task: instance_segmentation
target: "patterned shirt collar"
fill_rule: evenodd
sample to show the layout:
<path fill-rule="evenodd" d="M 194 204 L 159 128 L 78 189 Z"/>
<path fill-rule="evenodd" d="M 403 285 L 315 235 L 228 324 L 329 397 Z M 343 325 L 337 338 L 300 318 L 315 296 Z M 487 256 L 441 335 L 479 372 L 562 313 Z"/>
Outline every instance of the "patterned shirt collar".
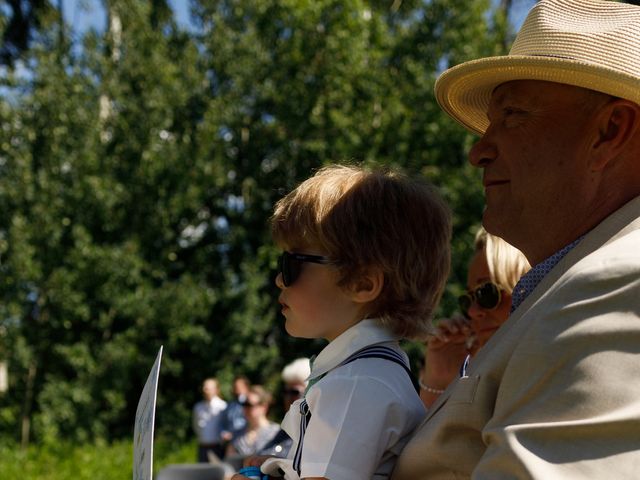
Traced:
<path fill-rule="evenodd" d="M 512 293 L 512 299 L 511 312 L 512 314 L 533 291 L 546 275 L 583 239 L 584 235 L 574 241 L 535 266 L 524 275 L 520 279 L 516 285 Z"/>

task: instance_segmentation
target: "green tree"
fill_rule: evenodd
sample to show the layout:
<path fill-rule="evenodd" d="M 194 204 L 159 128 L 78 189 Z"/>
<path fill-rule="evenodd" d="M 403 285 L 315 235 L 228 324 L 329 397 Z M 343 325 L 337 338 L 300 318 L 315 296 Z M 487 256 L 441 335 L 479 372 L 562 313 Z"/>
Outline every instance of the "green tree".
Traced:
<path fill-rule="evenodd" d="M 435 78 L 446 65 L 500 50 L 507 24 L 487 0 L 444 0 L 392 2 L 353 0 L 200 0 L 192 2 L 195 29 L 183 32 L 167 12 L 166 2 L 138 0 L 106 0 L 108 27 L 102 32 L 87 32 L 79 46 L 64 25 L 44 33 L 26 54 L 27 75 L 9 74 L 0 93 L 0 353 L 10 361 L 11 393 L 0 398 L 0 429 L 26 441 L 32 430 L 34 438 L 111 439 L 130 435 L 138 396 L 160 344 L 165 346 L 159 398 L 158 428 L 180 438 L 188 434 L 190 410 L 203 377 L 216 374 L 226 386 L 237 372 L 275 389 L 280 368 L 293 357 L 315 353 L 322 344 L 288 338 L 278 317 L 274 276 L 277 253 L 269 237 L 268 219 L 275 201 L 322 165 L 339 161 L 392 165 L 435 182 L 450 203 L 454 214 L 454 271 L 441 311 L 450 314 L 465 275 L 473 230 L 480 220 L 482 201 L 479 178 L 465 159 L 472 137 L 443 115 L 432 98 Z"/>
<path fill-rule="evenodd" d="M 1 17 L 0 30 L 2 41 L 0 48 L 0 63 L 13 67 L 15 63 L 29 47 L 33 39 L 41 29 L 46 29 L 54 19 L 50 18 L 57 13 L 48 0 L 32 0 L 28 1 L 16 0 L 4 0 L 2 6 L 8 14 Z"/>
<path fill-rule="evenodd" d="M 23 442 L 28 438 L 32 418 L 40 438 L 72 437 L 81 439 L 130 435 L 137 397 L 159 345 L 164 342 L 169 351 L 179 351 L 180 345 L 198 346 L 210 336 L 197 322 L 207 317 L 215 295 L 212 288 L 174 266 L 184 212 L 193 208 L 189 180 L 199 174 L 189 162 L 189 129 L 193 128 L 192 94 L 201 82 L 194 70 L 196 50 L 185 34 L 176 30 L 172 19 L 160 28 L 151 29 L 151 12 L 146 2 L 111 2 L 111 21 L 120 16 L 122 29 L 109 29 L 103 37 L 91 33 L 78 57 L 53 38 L 31 51 L 32 71 L 13 90 L 21 89 L 19 96 L 3 98 L 3 158 L 2 185 L 4 268 L 2 296 L 7 311 L 2 321 L 14 346 L 9 350 L 14 397 L 2 400 L 8 404 L 3 415 L 9 425 L 21 416 Z M 179 373 L 181 364 L 168 358 L 164 369 Z"/>

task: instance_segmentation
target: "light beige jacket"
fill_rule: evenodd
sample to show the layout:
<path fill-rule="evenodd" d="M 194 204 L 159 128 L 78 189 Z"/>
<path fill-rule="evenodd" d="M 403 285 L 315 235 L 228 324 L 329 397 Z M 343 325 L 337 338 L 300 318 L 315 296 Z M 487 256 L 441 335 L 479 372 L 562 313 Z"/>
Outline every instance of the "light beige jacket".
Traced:
<path fill-rule="evenodd" d="M 640 196 L 610 216 L 594 229 L 552 270 L 471 362 L 467 377 L 455 381 L 430 409 L 425 420 L 402 452 L 391 480 L 480 479 L 640 479 Z"/>

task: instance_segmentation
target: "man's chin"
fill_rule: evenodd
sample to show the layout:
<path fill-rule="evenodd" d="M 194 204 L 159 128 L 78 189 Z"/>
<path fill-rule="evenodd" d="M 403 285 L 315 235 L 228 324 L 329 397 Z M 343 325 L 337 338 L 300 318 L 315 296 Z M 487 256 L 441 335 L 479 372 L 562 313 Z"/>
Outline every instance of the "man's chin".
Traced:
<path fill-rule="evenodd" d="M 493 209 L 486 205 L 482 215 L 482 225 L 486 231 L 492 234 L 497 234 L 494 232 L 497 226 L 496 224 L 495 217 L 493 214 Z"/>
<path fill-rule="evenodd" d="M 482 216 L 482 223 L 485 230 L 489 233 L 493 235 L 505 238 L 505 226 L 509 226 L 509 222 L 505 220 L 504 215 L 500 215 L 499 209 L 487 205 Z"/>

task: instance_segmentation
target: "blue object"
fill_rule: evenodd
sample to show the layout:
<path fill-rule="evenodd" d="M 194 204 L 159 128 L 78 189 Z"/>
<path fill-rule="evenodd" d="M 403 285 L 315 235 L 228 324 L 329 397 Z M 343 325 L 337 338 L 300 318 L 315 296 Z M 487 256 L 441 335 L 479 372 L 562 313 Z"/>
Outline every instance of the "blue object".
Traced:
<path fill-rule="evenodd" d="M 269 475 L 262 473 L 259 467 L 252 466 L 250 467 L 246 467 L 239 469 L 238 473 L 253 480 L 269 480 Z"/>

